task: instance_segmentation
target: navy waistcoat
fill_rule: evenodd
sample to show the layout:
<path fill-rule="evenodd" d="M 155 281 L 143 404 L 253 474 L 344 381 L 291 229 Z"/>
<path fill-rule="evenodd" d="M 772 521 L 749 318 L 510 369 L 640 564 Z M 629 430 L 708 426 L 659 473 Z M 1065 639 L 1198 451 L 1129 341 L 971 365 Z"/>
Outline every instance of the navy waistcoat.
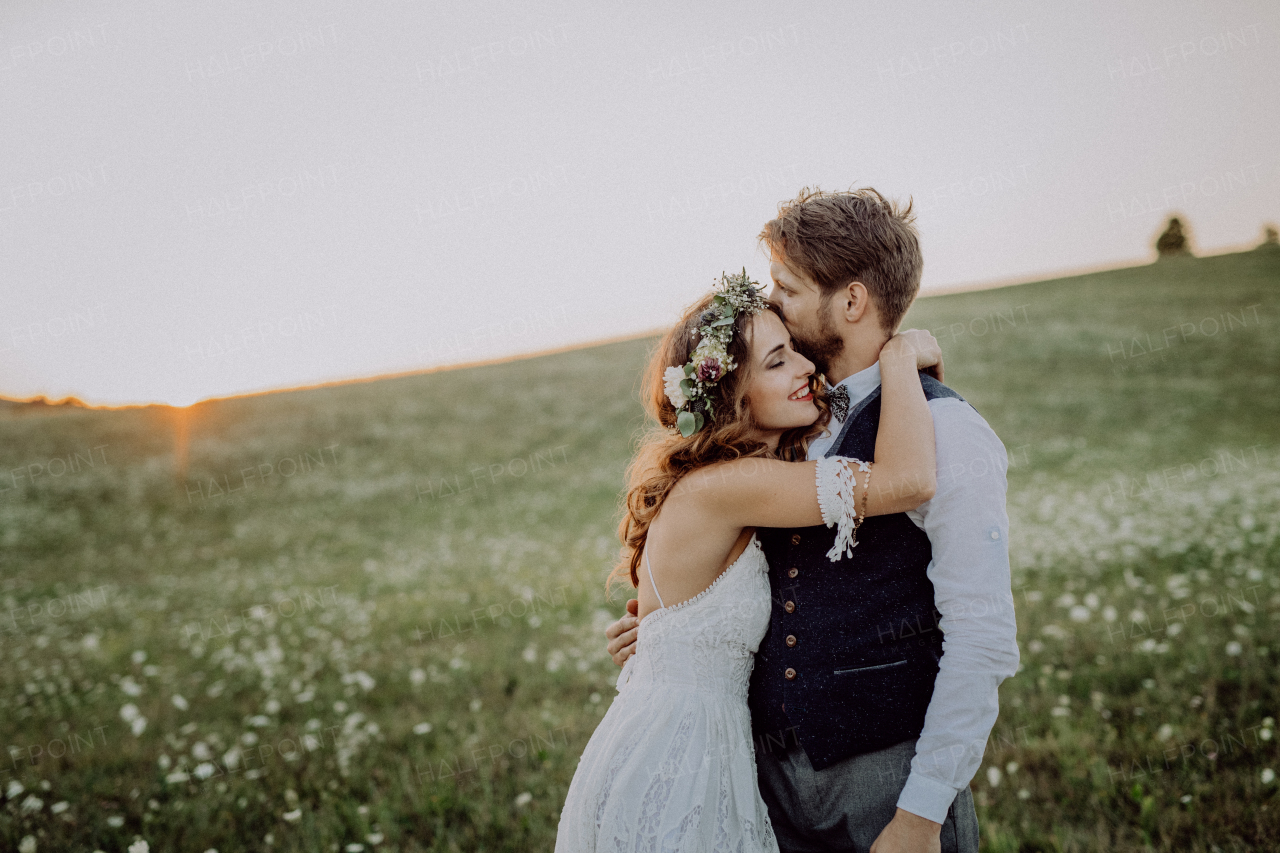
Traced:
<path fill-rule="evenodd" d="M 793 529 L 759 528 L 758 535 L 768 560 L 772 599 L 770 626 L 757 652 L 749 689 L 749 703 L 758 749 L 766 751 L 799 743 L 817 770 L 854 755 L 877 750 L 920 735 L 942 652 L 942 638 L 932 584 L 925 573 L 932 556 L 928 537 L 905 513 L 867 518 L 859 529 L 853 554 L 832 563 L 826 555 L 834 543 L 837 531 L 824 525 Z M 829 454 L 872 460 L 880 416 L 879 387 L 853 408 Z M 920 376 L 927 399 L 961 396 L 925 373 Z"/>

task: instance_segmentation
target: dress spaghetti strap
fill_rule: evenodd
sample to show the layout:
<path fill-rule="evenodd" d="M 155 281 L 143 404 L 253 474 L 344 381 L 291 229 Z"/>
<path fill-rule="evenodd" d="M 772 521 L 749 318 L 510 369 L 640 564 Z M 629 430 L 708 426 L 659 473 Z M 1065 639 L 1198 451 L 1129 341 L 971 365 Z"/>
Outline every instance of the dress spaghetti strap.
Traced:
<path fill-rule="evenodd" d="M 645 557 L 646 567 L 648 571 L 652 586 L 659 601 L 660 607 L 665 608 L 660 595 L 657 590 L 652 573 L 651 565 L 649 561 L 648 553 L 646 544 L 645 553 Z"/>

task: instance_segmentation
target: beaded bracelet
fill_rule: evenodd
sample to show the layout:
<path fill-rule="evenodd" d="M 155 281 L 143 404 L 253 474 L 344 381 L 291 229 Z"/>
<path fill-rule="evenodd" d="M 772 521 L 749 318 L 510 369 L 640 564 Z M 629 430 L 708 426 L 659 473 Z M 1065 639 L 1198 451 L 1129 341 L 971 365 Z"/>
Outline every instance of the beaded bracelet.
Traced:
<path fill-rule="evenodd" d="M 852 542 L 850 547 L 856 547 L 857 542 L 856 537 L 857 531 L 865 520 L 866 514 L 872 463 L 860 460 L 857 460 L 858 470 L 866 472 L 866 477 L 864 481 L 864 492 L 862 498 L 860 514 L 855 519 L 852 534 Z"/>
<path fill-rule="evenodd" d="M 865 465 L 866 477 L 864 483 L 864 493 L 862 499 L 861 513 L 858 520 L 859 526 L 865 519 L 869 494 L 869 487 L 872 463 L 868 461 Z"/>

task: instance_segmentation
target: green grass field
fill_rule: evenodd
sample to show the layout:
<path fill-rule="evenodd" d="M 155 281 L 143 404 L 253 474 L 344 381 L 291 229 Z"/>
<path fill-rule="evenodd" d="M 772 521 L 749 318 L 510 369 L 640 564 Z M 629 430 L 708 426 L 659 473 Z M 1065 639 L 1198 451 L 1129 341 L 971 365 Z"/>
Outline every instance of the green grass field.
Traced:
<path fill-rule="evenodd" d="M 616 692 L 601 632 L 622 606 L 604 593 L 624 468 L 643 418 L 636 393 L 651 338 L 485 367 L 201 404 L 190 410 L 188 471 L 175 467 L 175 409 L 42 410 L 10 405 L 0 410 L 0 733 L 4 740 L 0 850 L 124 851 L 144 839 L 152 851 L 550 851 L 560 808 L 579 754 Z M 920 300 L 906 325 L 933 330 L 944 348 L 948 381 L 986 417 L 1009 449 L 1013 577 L 1023 669 L 1001 687 L 1001 714 L 973 785 L 985 851 L 1223 851 L 1280 849 L 1277 659 L 1280 655 L 1280 253 L 1255 251 Z"/>

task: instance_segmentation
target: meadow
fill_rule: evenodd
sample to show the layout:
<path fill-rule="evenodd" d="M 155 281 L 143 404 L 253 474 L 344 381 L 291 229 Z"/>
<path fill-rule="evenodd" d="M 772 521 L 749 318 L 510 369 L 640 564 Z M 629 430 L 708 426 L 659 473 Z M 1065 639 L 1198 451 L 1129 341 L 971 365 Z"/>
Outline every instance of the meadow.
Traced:
<path fill-rule="evenodd" d="M 0 849 L 23 851 L 550 851 L 560 808 L 581 749 L 617 691 L 602 632 L 624 603 L 605 594 L 624 468 L 644 421 L 636 390 L 652 337 L 483 367 L 202 403 L 185 410 L 156 407 L 107 410 L 0 405 Z M 1001 686 L 1001 713 L 973 786 L 985 851 L 1242 851 L 1280 848 L 1277 658 L 1280 652 L 1280 252 L 1257 250 L 919 300 L 906 325 L 933 330 L 945 352 L 948 381 L 986 417 L 1008 448 L 1012 570 L 1023 668 Z"/>

